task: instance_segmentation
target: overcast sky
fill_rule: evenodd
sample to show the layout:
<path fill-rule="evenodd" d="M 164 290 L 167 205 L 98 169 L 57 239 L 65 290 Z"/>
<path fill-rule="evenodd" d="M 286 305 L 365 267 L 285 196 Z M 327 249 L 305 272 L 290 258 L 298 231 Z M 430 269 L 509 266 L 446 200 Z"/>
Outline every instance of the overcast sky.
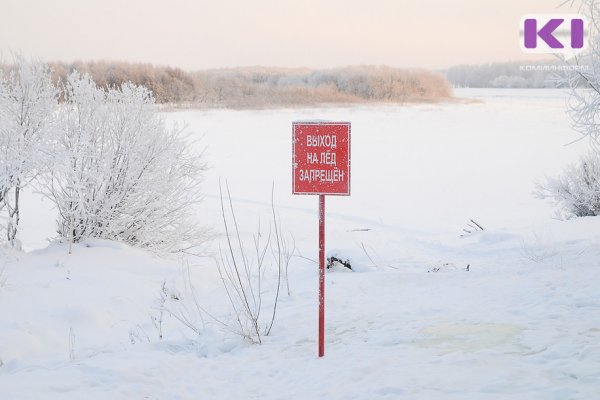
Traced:
<path fill-rule="evenodd" d="M 0 49 L 5 59 L 11 51 L 51 61 L 97 60 L 119 60 L 176 66 L 190 70 L 207 68 L 257 65 L 293 67 L 328 67 L 361 64 L 383 64 L 400 67 L 442 68 L 461 63 L 477 63 L 489 61 L 531 60 L 533 56 L 521 53 L 518 40 L 520 18 L 525 14 L 537 13 L 568 12 L 568 8 L 557 8 L 561 0 L 248 0 L 164 0 L 0 0 Z"/>

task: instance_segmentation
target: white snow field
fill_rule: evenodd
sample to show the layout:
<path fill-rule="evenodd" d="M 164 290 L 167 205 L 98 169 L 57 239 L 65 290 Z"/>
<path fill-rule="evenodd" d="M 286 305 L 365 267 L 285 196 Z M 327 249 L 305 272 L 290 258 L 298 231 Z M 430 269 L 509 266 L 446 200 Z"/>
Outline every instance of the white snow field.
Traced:
<path fill-rule="evenodd" d="M 587 218 L 565 221 L 554 220 L 554 207 L 532 196 L 535 180 L 557 173 L 586 150 L 586 142 L 564 146 L 578 137 L 570 128 L 562 92 L 552 90 L 463 90 L 456 93 L 477 102 L 399 106 L 391 105 L 317 109 L 181 111 L 167 114 L 168 119 L 188 122 L 209 167 L 205 181 L 206 198 L 198 210 L 199 223 L 213 230 L 214 238 L 202 249 L 206 257 L 161 258 L 114 242 L 90 241 L 75 246 L 70 256 L 65 245 L 45 240 L 53 237 L 54 211 L 34 193 L 27 196 L 23 214 L 23 252 L 4 251 L 0 264 L 0 399 L 556 399 L 598 399 L 600 394 L 600 218 Z M 283 284 L 272 333 L 257 346 L 233 333 L 210 316 L 230 324 L 234 318 L 212 257 L 224 245 L 218 182 L 228 182 L 241 234 L 249 248 L 260 223 L 264 234 L 271 220 L 271 185 L 283 233 L 295 239 L 296 251 L 289 265 L 290 295 Z M 326 357 L 317 358 L 317 197 L 291 195 L 291 122 L 302 119 L 342 120 L 352 122 L 352 196 L 327 198 L 326 253 L 350 259 L 355 272 L 337 268 L 326 273 Z M 265 272 L 261 289 L 269 315 L 276 284 L 275 268 Z M 161 307 L 194 322 L 196 333 L 165 311 L 159 329 Z M 460 237 L 472 217 L 486 230 Z"/>

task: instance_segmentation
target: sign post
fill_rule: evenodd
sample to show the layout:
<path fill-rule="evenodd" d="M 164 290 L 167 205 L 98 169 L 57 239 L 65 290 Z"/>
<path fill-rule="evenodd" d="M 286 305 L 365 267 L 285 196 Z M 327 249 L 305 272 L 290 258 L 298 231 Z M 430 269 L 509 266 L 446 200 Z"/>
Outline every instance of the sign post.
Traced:
<path fill-rule="evenodd" d="M 320 193 L 319 198 L 319 308 L 318 331 L 318 353 L 319 357 L 324 357 L 324 340 L 325 310 L 325 275 L 324 277 L 325 269 L 325 195 Z"/>
<path fill-rule="evenodd" d="M 324 357 L 325 295 L 325 195 L 333 195 L 350 196 L 350 122 L 331 122 L 307 121 L 307 122 L 293 122 L 293 157 L 292 164 L 293 186 L 293 194 L 315 194 L 319 196 L 319 302 L 318 335 L 318 357 Z"/>

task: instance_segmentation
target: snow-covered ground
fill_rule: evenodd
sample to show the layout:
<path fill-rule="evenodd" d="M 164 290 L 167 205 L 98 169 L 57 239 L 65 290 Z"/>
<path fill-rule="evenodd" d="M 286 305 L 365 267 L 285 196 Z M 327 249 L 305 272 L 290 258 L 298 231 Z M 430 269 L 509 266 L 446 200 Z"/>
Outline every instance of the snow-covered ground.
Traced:
<path fill-rule="evenodd" d="M 213 230 L 214 238 L 203 250 L 208 257 L 167 260 L 118 244 L 95 240 L 75 247 L 72 256 L 61 243 L 46 244 L 53 235 L 53 210 L 33 194 L 26 198 L 22 239 L 26 253 L 5 252 L 0 260 L 0 399 L 322 399 L 595 399 L 600 393 L 600 218 L 556 221 L 551 206 L 533 197 L 534 181 L 557 173 L 586 149 L 585 142 L 564 146 L 578 137 L 570 130 L 563 93 L 551 90 L 462 90 L 458 94 L 479 101 L 455 104 L 251 111 L 185 111 L 168 114 L 169 119 L 188 122 L 209 167 L 205 181 L 206 199 L 198 211 L 199 223 Z M 251 345 L 210 318 L 231 322 L 232 315 L 212 256 L 224 245 L 218 182 L 228 182 L 243 240 L 257 233 L 259 218 L 264 234 L 271 219 L 271 189 L 274 184 L 274 205 L 286 236 L 295 240 L 296 252 L 289 266 L 290 295 L 283 289 L 272 334 L 259 345 Z M 291 195 L 291 120 L 318 119 L 352 121 L 352 197 L 327 197 L 327 253 L 350 259 L 356 272 L 337 269 L 326 274 L 326 357 L 317 359 L 317 197 Z M 267 308 L 274 294 L 274 269 L 266 272 L 262 289 Z M 471 217 L 487 230 L 459 237 Z M 191 331 L 162 308 L 194 321 L 200 333 Z"/>

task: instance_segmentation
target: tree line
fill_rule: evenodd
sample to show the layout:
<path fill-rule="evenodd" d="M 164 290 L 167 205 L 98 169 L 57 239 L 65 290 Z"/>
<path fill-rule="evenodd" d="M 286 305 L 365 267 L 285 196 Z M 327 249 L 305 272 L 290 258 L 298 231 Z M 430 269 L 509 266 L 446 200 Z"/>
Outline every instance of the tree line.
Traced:
<path fill-rule="evenodd" d="M 467 65 L 459 65 L 451 67 L 445 71 L 445 76 L 454 87 L 465 88 L 551 88 L 556 86 L 557 77 L 561 71 L 563 64 L 556 60 L 551 60 L 547 61 L 527 62 L 501 62 Z"/>
<path fill-rule="evenodd" d="M 73 71 L 89 74 L 100 88 L 117 87 L 127 82 L 146 87 L 152 92 L 157 103 L 201 107 L 250 108 L 302 105 L 306 106 L 333 103 L 394 102 L 432 102 L 452 98 L 452 89 L 446 79 L 440 74 L 424 70 L 410 70 L 379 66 L 359 66 L 330 69 L 278 68 L 256 67 L 205 70 L 190 72 L 177 68 L 139 63 L 92 61 L 93 62 L 50 63 L 54 83 L 64 82 Z"/>

